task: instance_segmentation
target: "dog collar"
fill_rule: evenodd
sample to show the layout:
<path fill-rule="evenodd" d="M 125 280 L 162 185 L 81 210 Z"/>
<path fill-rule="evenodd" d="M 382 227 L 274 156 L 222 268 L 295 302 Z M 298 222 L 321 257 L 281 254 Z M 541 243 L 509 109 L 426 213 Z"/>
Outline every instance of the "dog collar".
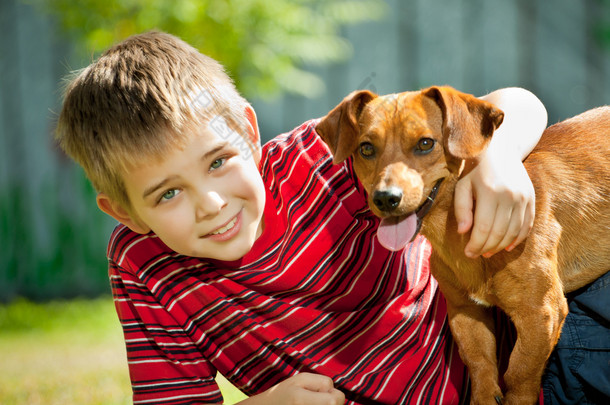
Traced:
<path fill-rule="evenodd" d="M 427 215 L 431 208 L 438 193 L 439 188 L 444 178 L 440 178 L 436 183 L 427 197 L 425 201 L 416 212 L 416 214 L 420 221 Z"/>

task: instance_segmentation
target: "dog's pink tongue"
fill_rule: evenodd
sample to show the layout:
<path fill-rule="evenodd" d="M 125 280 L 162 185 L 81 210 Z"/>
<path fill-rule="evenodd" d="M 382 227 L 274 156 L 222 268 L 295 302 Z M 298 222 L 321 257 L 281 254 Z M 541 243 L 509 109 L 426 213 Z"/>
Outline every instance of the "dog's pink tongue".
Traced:
<path fill-rule="evenodd" d="M 378 239 L 381 245 L 387 249 L 393 251 L 399 250 L 405 247 L 412 239 L 416 231 L 417 223 L 417 218 L 414 213 L 406 218 L 399 221 L 398 218 L 394 217 L 386 218 L 382 219 L 377 232 Z"/>

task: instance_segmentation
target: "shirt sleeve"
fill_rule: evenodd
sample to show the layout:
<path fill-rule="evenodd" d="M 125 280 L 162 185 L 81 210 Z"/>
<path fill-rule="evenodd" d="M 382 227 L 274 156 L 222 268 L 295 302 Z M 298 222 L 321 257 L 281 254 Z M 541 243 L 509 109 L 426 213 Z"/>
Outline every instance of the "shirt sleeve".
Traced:
<path fill-rule="evenodd" d="M 110 261 L 109 274 L 116 309 L 124 333 L 134 404 L 199 404 L 222 403 L 223 399 L 218 386 L 214 379 L 216 371 L 202 355 L 185 331 L 184 326 L 177 323 L 164 307 L 159 304 L 141 281 L 132 273 Z"/>

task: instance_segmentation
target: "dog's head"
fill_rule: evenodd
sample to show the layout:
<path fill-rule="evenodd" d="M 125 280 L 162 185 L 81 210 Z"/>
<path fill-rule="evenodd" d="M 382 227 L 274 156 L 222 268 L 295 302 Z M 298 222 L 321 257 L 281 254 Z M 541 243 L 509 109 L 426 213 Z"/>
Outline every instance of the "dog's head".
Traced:
<path fill-rule="evenodd" d="M 379 241 L 390 250 L 399 250 L 413 239 L 420 227 L 422 218 L 428 210 L 442 180 L 449 175 L 457 175 L 463 160 L 477 157 L 486 147 L 493 133 L 503 120 L 503 112 L 492 105 L 471 95 L 461 93 L 449 87 L 432 87 L 425 90 L 380 96 L 366 90 L 353 92 L 317 124 L 316 131 L 332 151 L 335 164 L 353 155 L 354 170 L 368 194 L 368 204 L 373 213 L 382 219 L 378 233 Z"/>

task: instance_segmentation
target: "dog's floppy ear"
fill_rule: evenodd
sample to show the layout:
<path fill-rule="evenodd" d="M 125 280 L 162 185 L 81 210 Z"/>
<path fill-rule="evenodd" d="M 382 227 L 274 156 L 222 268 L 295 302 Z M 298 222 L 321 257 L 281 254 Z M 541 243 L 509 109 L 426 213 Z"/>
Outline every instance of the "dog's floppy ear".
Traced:
<path fill-rule="evenodd" d="M 360 131 L 358 121 L 364 107 L 369 102 L 378 96 L 367 90 L 353 91 L 338 105 L 325 116 L 317 125 L 315 129 L 318 134 L 329 147 L 333 155 L 333 160 L 335 164 L 341 162 L 351 155 L 357 146 L 357 139 Z"/>
<path fill-rule="evenodd" d="M 453 156 L 460 159 L 467 159 L 476 157 L 484 150 L 490 140 L 493 133 L 501 124 L 505 114 L 492 104 L 468 94 L 462 93 L 448 86 L 441 87 L 432 87 L 423 91 L 423 94 L 434 99 L 442 111 L 443 119 L 443 135 L 446 150 Z"/>

